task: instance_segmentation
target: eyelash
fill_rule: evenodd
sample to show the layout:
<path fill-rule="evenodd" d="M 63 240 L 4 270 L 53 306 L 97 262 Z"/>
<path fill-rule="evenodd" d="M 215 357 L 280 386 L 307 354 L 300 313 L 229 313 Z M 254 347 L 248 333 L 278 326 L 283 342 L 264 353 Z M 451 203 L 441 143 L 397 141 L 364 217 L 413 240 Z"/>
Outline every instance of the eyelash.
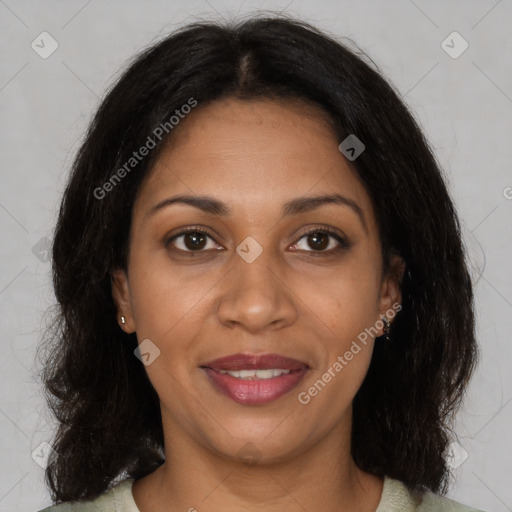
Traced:
<path fill-rule="evenodd" d="M 340 244 L 334 249 L 315 251 L 316 250 L 305 251 L 313 257 L 324 255 L 332 255 L 350 247 L 350 243 L 337 232 L 327 227 L 319 226 L 310 229 L 302 233 L 298 239 L 291 245 L 295 245 L 305 237 L 312 234 L 327 234 L 336 240 Z M 181 236 L 191 233 L 200 233 L 206 235 L 216 243 L 216 242 L 212 234 L 205 230 L 198 227 L 192 226 L 166 239 L 164 243 L 165 247 L 168 249 L 172 242 Z M 179 249 L 174 248 L 173 250 L 185 253 L 198 254 L 204 253 L 209 251 L 203 249 L 195 251 Z"/>

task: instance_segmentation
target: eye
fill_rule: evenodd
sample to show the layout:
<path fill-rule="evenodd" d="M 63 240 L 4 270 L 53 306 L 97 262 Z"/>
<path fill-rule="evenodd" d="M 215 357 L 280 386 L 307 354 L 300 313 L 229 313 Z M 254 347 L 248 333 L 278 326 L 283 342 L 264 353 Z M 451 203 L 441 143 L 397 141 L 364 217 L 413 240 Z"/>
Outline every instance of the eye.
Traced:
<path fill-rule="evenodd" d="M 350 246 L 349 242 L 339 233 L 331 229 L 324 227 L 317 227 L 304 232 L 299 240 L 291 246 L 292 250 L 297 249 L 312 253 L 318 253 L 318 255 L 325 253 L 334 253 Z M 205 230 L 195 227 L 190 227 L 171 237 L 164 242 L 167 249 L 172 244 L 174 250 L 191 253 L 195 252 L 200 253 L 213 249 L 218 250 L 224 249 L 215 242 L 212 235 Z M 311 249 L 307 249 L 302 242 L 304 239 Z"/>
<path fill-rule="evenodd" d="M 166 240 L 165 245 L 167 247 L 172 244 L 178 250 L 186 252 L 200 252 L 212 249 L 219 249 L 219 246 L 216 245 L 211 235 L 204 230 L 192 227 L 185 230 L 177 234 Z M 213 242 L 208 246 L 208 241 Z"/>
<path fill-rule="evenodd" d="M 349 247 L 348 241 L 337 232 L 325 227 L 321 227 L 308 230 L 307 232 L 303 233 L 299 241 L 291 246 L 294 249 L 306 250 L 307 252 L 320 253 L 332 253 Z M 309 250 L 303 246 L 307 243 L 312 250 Z M 305 244 L 300 244 L 305 238 Z"/>

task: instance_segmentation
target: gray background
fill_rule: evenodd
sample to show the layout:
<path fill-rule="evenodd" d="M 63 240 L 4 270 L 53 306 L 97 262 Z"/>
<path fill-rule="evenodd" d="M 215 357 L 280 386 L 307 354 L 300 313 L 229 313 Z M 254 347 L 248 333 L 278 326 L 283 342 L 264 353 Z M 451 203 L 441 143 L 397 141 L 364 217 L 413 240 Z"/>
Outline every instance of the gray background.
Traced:
<path fill-rule="evenodd" d="M 105 91 L 129 56 L 183 24 L 200 18 L 223 18 L 263 9 L 287 12 L 310 21 L 340 37 L 349 36 L 372 57 L 414 111 L 443 166 L 464 227 L 464 234 L 471 258 L 475 283 L 478 335 L 483 357 L 457 422 L 458 444 L 451 459 L 455 477 L 449 496 L 487 511 L 512 511 L 511 467 L 512 375 L 510 371 L 512 316 L 512 274 L 511 269 L 512 161 L 512 80 L 510 67 L 512 52 L 512 4 L 511 0 L 451 1 L 402 0 L 382 1 L 288 1 L 283 2 L 208 0 L 134 2 L 0 0 L 0 119 L 2 124 L 0 191 L 1 269 L 0 282 L 1 331 L 0 458 L 0 511 L 35 511 L 51 503 L 43 484 L 43 468 L 53 425 L 45 406 L 36 377 L 35 351 L 45 320 L 43 315 L 53 300 L 45 238 L 50 237 L 68 169 L 89 120 Z M 32 40 L 49 50 L 49 39 L 41 43 L 41 32 L 46 31 L 58 42 L 58 49 L 45 60 L 31 48 Z M 457 36 L 445 39 L 456 30 L 470 47 L 455 59 L 444 50 L 458 53 L 465 43 Z"/>

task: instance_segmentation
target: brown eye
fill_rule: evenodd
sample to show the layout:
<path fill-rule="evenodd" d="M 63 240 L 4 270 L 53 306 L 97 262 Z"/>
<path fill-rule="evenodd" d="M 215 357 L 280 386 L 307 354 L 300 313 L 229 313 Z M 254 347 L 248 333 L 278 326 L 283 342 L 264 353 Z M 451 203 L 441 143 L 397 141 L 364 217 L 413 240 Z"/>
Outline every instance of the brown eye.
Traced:
<path fill-rule="evenodd" d="M 214 242 L 211 236 L 207 233 L 200 230 L 195 229 L 193 230 L 187 230 L 175 235 L 166 241 L 165 245 L 168 249 L 172 245 L 174 249 L 185 252 L 199 252 L 211 249 L 220 248 Z M 208 242 L 210 242 L 211 246 L 208 246 Z"/>
<path fill-rule="evenodd" d="M 328 247 L 329 243 L 329 235 L 320 232 L 318 233 L 309 234 L 307 240 L 310 247 L 316 250 L 324 250 Z"/>
<path fill-rule="evenodd" d="M 318 228 L 304 233 L 300 239 L 292 246 L 294 249 L 298 249 L 313 253 L 333 253 L 344 248 L 348 248 L 350 244 L 339 234 L 326 228 L 319 229 Z"/>
<path fill-rule="evenodd" d="M 184 239 L 184 244 L 187 249 L 192 250 L 199 249 L 203 249 L 206 244 L 206 236 L 202 233 L 194 232 L 183 235 Z"/>

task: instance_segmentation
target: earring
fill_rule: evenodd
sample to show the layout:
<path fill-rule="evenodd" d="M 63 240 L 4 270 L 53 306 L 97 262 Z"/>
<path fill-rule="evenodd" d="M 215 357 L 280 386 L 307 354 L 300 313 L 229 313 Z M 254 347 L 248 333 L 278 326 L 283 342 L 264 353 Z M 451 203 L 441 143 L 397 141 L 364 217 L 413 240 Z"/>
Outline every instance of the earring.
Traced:
<path fill-rule="evenodd" d="M 391 323 L 387 317 L 383 315 L 382 320 L 384 323 L 383 331 L 383 335 L 385 336 L 386 341 L 390 341 L 390 335 L 389 337 Z"/>
<path fill-rule="evenodd" d="M 121 321 L 122 325 L 125 325 L 126 324 L 126 320 L 124 316 L 121 316 Z"/>

